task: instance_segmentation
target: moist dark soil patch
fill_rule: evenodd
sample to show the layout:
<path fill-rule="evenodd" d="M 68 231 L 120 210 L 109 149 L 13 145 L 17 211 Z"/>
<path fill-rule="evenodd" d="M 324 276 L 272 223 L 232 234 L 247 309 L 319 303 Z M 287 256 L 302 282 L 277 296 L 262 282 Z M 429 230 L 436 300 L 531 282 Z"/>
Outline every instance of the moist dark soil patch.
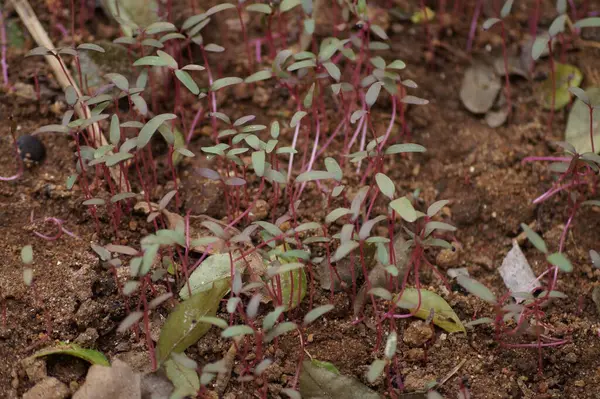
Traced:
<path fill-rule="evenodd" d="M 450 33 L 442 40 L 457 52 L 440 49 L 431 63 L 424 61 L 425 39 L 421 26 L 391 36 L 392 50 L 382 55 L 387 59 L 403 59 L 408 66 L 405 76 L 419 83 L 418 96 L 431 100 L 428 106 L 410 108 L 407 117 L 411 141 L 426 146 L 427 153 L 389 159 L 384 170 L 402 193 L 419 190 L 425 203 L 449 198 L 448 221 L 460 227 L 456 234 L 458 253 L 440 268 L 467 267 L 471 275 L 498 293 L 505 289 L 497 269 L 519 231 L 519 224 L 536 221 L 549 246 L 556 249 L 562 227 L 568 217 L 565 196 L 559 195 L 537 207 L 531 201 L 553 184 L 542 165 L 521 163 L 524 156 L 553 154 L 551 142 L 561 139 L 567 115 L 562 110 L 556 114 L 552 136 L 546 133 L 547 114 L 538 106 L 534 90 L 537 84 L 521 79 L 512 80 L 514 111 L 509 124 L 493 130 L 463 108 L 457 95 L 468 61 L 461 56 L 469 27 L 465 16 L 453 22 Z M 70 137 L 57 134 L 40 135 L 46 147 L 46 160 L 27 169 L 20 180 L 0 183 L 0 297 L 2 301 L 2 323 L 0 333 L 0 397 L 11 398 L 22 394 L 34 384 L 20 372 L 19 361 L 54 341 L 72 341 L 91 327 L 100 334 L 93 344 L 109 357 L 121 357 L 142 370 L 150 367 L 143 340 L 115 330 L 126 314 L 123 297 L 119 296 L 111 272 L 102 268 L 89 243 L 110 240 L 113 234 L 107 219 L 102 217 L 99 235 L 93 219 L 81 204 L 81 190 L 66 190 L 66 178 L 75 171 Z M 579 210 L 567 239 L 567 254 L 575 266 L 573 273 L 560 275 L 557 289 L 569 296 L 546 309 L 554 337 L 569 337 L 570 343 L 543 351 L 543 370 L 538 370 L 538 352 L 534 349 L 508 349 L 497 346 L 492 328 L 479 327 L 466 335 L 448 334 L 436 328 L 434 341 L 427 349 L 409 347 L 399 340 L 400 371 L 407 391 L 419 390 L 428 382 L 452 374 L 439 391 L 449 398 L 457 397 L 460 381 L 467 381 L 473 398 L 598 398 L 600 382 L 600 315 L 590 296 L 600 277 L 600 271 L 591 267 L 587 251 L 598 246 L 600 211 L 596 206 Z M 267 349 L 276 364 L 267 374 L 270 396 L 275 398 L 293 377 L 300 357 L 332 362 L 344 374 L 355 376 L 365 383 L 365 372 L 375 357 L 376 333 L 370 310 L 363 322 L 353 325 L 349 297 L 342 293 L 335 295 L 336 310 L 307 329 L 310 338 L 303 353 L 297 334 L 289 334 Z M 42 59 L 23 59 L 24 52 L 8 48 L 10 80 L 33 86 L 33 75 L 40 77 L 41 102 L 11 93 L 0 94 L 0 114 L 5 121 L 10 114 L 18 122 L 18 134 L 27 134 L 44 125 L 59 123 L 62 94 Z M 255 113 L 258 122 L 267 124 L 272 116 L 291 117 L 293 108 L 285 91 L 266 85 L 258 85 L 269 100 L 267 104 L 249 88 L 231 91 L 219 103 L 232 118 Z M 190 193 L 184 207 L 201 209 L 212 217 L 224 217 L 218 192 L 207 191 L 201 196 L 195 195 L 194 169 L 205 162 L 197 159 L 181 166 L 183 189 Z M 188 351 L 201 364 L 222 358 L 230 344 L 213 329 Z M 36 218 L 57 217 L 80 239 L 64 236 L 54 242 L 35 237 L 30 221 L 32 211 Z M 462 321 L 490 314 L 491 308 L 478 299 L 456 292 L 448 300 Z M 153 228 L 142 215 L 130 214 L 121 222 L 119 244 L 134 245 Z M 81 362 L 68 357 L 57 357 L 48 366 L 48 372 L 68 384 L 84 380 Z M 327 213 L 316 187 L 308 185 L 300 210 L 301 220 L 322 220 Z M 0 124 L 0 176 L 14 175 L 16 166 L 9 133 L 9 123 Z M 591 79 L 600 73 L 597 63 L 600 50 L 591 48 L 566 54 L 566 60 L 581 67 Z M 31 243 L 34 247 L 35 284 L 32 290 L 23 285 L 20 247 Z M 241 50 L 225 52 L 235 57 L 222 60 L 223 76 L 241 73 L 244 56 L 242 43 L 231 44 Z M 225 395 L 229 398 L 254 398 L 253 386 L 236 382 L 236 367 Z M 499 39 L 492 32 L 479 35 L 472 58 L 487 56 L 485 46 Z M 538 252 L 526 244 L 524 251 L 537 275 L 546 268 Z M 509 34 L 513 42 L 521 41 L 527 15 L 518 14 Z M 379 106 L 375 120 L 382 129 L 388 125 L 391 109 Z M 314 305 L 327 304 L 330 293 L 315 289 Z M 190 147 L 197 155 L 209 139 L 199 134 Z M 413 319 L 402 320 L 397 323 L 400 338 Z M 424 276 L 431 290 L 441 292 L 437 280 Z M 342 142 L 334 142 L 327 150 L 331 155 L 341 151 Z M 53 234 L 53 225 L 36 225 L 35 230 Z M 88 28 L 100 36 L 108 34 L 95 23 Z M 384 394 L 387 388 L 381 380 L 371 387 Z M 401 142 L 400 125 L 395 126 L 392 139 Z M 168 191 L 168 177 L 159 176 L 164 192 Z M 351 188 L 359 183 L 357 177 L 343 182 Z M 41 16 L 46 4 L 33 1 Z M 282 140 L 291 141 L 291 132 L 282 132 Z M 309 309 L 304 303 L 298 314 Z M 128 274 L 119 275 L 123 283 Z"/>

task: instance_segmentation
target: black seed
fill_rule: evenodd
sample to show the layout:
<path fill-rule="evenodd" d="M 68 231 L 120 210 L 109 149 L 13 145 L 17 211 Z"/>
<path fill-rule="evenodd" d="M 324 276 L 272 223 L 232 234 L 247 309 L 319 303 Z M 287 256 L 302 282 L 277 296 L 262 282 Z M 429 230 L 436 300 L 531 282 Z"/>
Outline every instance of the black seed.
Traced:
<path fill-rule="evenodd" d="M 17 143 L 20 155 L 22 159 L 26 160 L 30 160 L 34 162 L 41 162 L 45 157 L 45 148 L 43 144 L 37 137 L 29 135 L 24 135 L 17 138 Z"/>

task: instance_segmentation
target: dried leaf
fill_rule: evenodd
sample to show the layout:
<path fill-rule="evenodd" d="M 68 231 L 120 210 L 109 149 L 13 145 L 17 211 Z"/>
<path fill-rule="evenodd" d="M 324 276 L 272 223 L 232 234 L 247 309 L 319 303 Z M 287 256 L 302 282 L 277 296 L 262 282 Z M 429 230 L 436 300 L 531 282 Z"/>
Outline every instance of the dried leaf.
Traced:
<path fill-rule="evenodd" d="M 198 321 L 200 317 L 209 316 L 215 316 L 221 300 L 230 288 L 230 278 L 215 281 L 212 288 L 194 295 L 187 300 L 179 304 L 168 317 L 161 331 L 157 347 L 157 358 L 160 363 L 164 362 L 169 357 L 172 352 L 180 353 L 199 340 L 211 328 L 211 324 Z"/>

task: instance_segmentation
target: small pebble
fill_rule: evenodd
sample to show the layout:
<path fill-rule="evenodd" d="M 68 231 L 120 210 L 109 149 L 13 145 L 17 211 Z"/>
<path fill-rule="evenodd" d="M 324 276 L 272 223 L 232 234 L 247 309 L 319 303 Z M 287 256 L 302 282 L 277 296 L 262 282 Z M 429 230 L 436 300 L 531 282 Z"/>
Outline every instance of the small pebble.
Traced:
<path fill-rule="evenodd" d="M 37 137 L 29 135 L 24 135 L 17 138 L 17 143 L 19 151 L 21 158 L 25 160 L 29 160 L 37 163 L 42 161 L 45 157 L 46 153 L 45 148 L 43 144 Z"/>

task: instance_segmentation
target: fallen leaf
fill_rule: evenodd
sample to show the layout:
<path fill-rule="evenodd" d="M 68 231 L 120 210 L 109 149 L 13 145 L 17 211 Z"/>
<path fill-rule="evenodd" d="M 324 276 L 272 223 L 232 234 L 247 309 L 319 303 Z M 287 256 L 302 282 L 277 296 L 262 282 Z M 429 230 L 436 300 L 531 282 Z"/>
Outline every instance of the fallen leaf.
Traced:
<path fill-rule="evenodd" d="M 574 146 L 577 152 L 581 154 L 592 151 L 590 136 L 590 118 L 588 106 L 577 98 L 569 114 L 565 134 L 565 140 Z M 593 124 L 592 128 L 596 153 L 600 152 L 600 108 L 593 109 Z M 592 105 L 600 105 L 600 88 L 593 87 L 586 90 L 586 93 Z"/>
<path fill-rule="evenodd" d="M 421 24 L 423 23 L 432 21 L 435 17 L 435 12 L 430 8 L 425 6 L 425 10 L 421 9 L 418 11 L 412 14 L 411 18 L 410 18 L 412 23 L 417 24 Z"/>
<path fill-rule="evenodd" d="M 555 63 L 555 86 L 550 75 L 542 84 L 541 89 L 541 105 L 546 109 L 552 109 L 552 96 L 555 95 L 554 110 L 558 110 L 563 108 L 570 102 L 571 96 L 569 89 L 571 87 L 579 87 L 583 77 L 581 71 L 575 66 L 568 64 Z"/>
<path fill-rule="evenodd" d="M 492 67 L 482 63 L 477 63 L 466 70 L 460 91 L 460 98 L 464 106 L 471 112 L 475 114 L 483 114 L 491 109 L 501 88 L 501 80 Z"/>
<path fill-rule="evenodd" d="M 93 365 L 88 371 L 85 382 L 77 392 L 73 395 L 73 399 L 124 399 L 141 398 L 141 382 L 140 374 L 133 371 L 129 365 L 116 358 L 111 367 L 97 365 Z"/>
<path fill-rule="evenodd" d="M 179 297 L 184 300 L 190 298 L 190 289 L 193 295 L 212 289 L 214 282 L 220 280 L 231 278 L 231 263 L 228 252 L 225 254 L 214 254 L 205 259 L 192 273 L 189 277 L 187 284 L 184 285 L 179 292 Z M 240 259 L 235 265 L 236 272 L 243 273 L 246 266 L 244 261 Z M 233 259 L 239 256 L 239 252 L 236 254 L 232 254 Z"/>
<path fill-rule="evenodd" d="M 334 364 L 330 363 L 331 362 L 321 361 L 316 359 L 312 359 L 311 361 L 312 365 L 319 368 L 323 368 L 335 374 L 340 375 L 339 371 Z"/>
<path fill-rule="evenodd" d="M 83 348 L 76 344 L 60 343 L 53 347 L 43 349 L 35 353 L 32 357 L 35 358 L 43 357 L 53 355 L 67 355 L 80 358 L 94 365 L 106 366 L 110 366 L 108 359 L 100 352 L 95 350 Z"/>
<path fill-rule="evenodd" d="M 535 288 L 539 287 L 540 284 L 532 270 L 525 256 L 516 242 L 515 241 L 512 248 L 505 257 L 499 270 L 505 284 L 511 293 L 531 292 Z M 525 299 L 520 297 L 515 297 L 518 304 Z"/>
<path fill-rule="evenodd" d="M 185 367 L 179 363 L 169 358 L 164 364 L 165 371 L 169 379 L 173 384 L 175 390 L 171 395 L 170 399 L 182 399 L 188 396 L 195 396 L 200 388 L 200 381 L 196 370 Z"/>
<path fill-rule="evenodd" d="M 137 27 L 144 28 L 160 20 L 159 13 L 159 6 L 157 0 L 150 0 L 146 2 L 141 2 L 138 0 L 119 0 L 117 6 L 117 0 L 101 0 L 100 3 L 107 15 L 113 17 L 120 25 L 125 35 L 132 37 Z"/>
<path fill-rule="evenodd" d="M 497 111 L 491 110 L 487 112 L 485 116 L 485 120 L 488 126 L 492 128 L 496 128 L 502 126 L 506 121 L 509 113 L 507 107 L 505 107 Z"/>
<path fill-rule="evenodd" d="M 406 263 L 407 259 L 406 250 L 406 241 L 401 234 L 397 234 L 394 242 L 395 266 L 399 273 L 394 278 L 398 281 L 402 281 L 406 272 Z M 370 285 L 370 289 L 379 288 L 385 288 L 387 289 L 390 276 L 391 276 L 385 266 L 377 259 L 377 263 L 369 273 L 368 278 Z M 367 293 L 369 289 L 369 285 L 365 282 L 359 291 L 354 302 L 354 316 L 357 317 L 361 312 L 367 300 Z"/>
<path fill-rule="evenodd" d="M 320 367 L 307 360 L 303 362 L 300 377 L 299 392 L 303 399 L 328 399 L 333 398 L 356 399 L 381 399 L 381 396 L 354 378 L 330 371 L 328 368 Z"/>
<path fill-rule="evenodd" d="M 212 288 L 194 295 L 177 305 L 173 311 L 168 317 L 161 331 L 157 347 L 157 358 L 160 363 L 164 362 L 172 352 L 180 353 L 199 340 L 211 328 L 211 324 L 198 321 L 200 317 L 209 316 L 215 316 L 221 300 L 230 288 L 230 278 L 215 281 Z"/>
<path fill-rule="evenodd" d="M 425 320 L 430 316 L 431 309 L 433 309 L 433 323 L 446 331 L 450 333 L 457 332 L 466 332 L 465 328 L 457 315 L 447 302 L 441 297 L 435 293 L 427 290 L 421 289 L 421 305 L 419 309 L 414 315 Z M 419 291 L 414 288 L 406 288 L 400 299 L 394 298 L 399 307 L 412 310 L 417 306 Z"/>

